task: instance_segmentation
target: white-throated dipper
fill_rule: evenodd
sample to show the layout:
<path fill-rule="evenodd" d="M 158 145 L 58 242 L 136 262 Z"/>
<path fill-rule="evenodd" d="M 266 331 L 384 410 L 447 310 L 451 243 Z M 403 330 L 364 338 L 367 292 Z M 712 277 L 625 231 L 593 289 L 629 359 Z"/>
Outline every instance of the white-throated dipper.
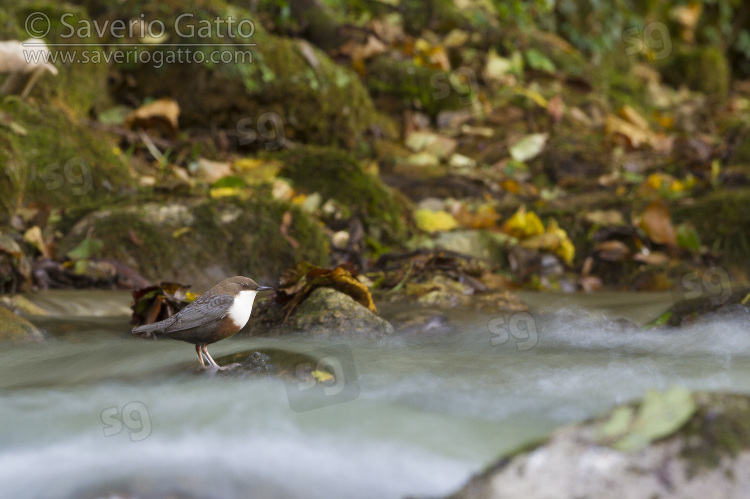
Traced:
<path fill-rule="evenodd" d="M 164 337 L 184 341 L 195 344 L 199 362 L 205 368 L 203 357 L 215 368 L 221 369 L 208 352 L 207 345 L 234 335 L 242 329 L 249 319 L 256 294 L 260 291 L 269 290 L 273 288 L 259 285 L 253 280 L 243 276 L 235 276 L 222 281 L 207 291 L 175 315 L 154 324 L 136 326 L 131 333 L 144 337 Z"/>

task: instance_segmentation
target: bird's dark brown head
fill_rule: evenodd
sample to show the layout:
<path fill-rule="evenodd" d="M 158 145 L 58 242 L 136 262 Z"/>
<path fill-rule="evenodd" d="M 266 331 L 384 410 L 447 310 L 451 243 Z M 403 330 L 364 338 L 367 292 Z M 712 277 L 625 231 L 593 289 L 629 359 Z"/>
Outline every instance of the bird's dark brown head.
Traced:
<path fill-rule="evenodd" d="M 233 276 L 222 281 L 207 291 L 207 293 L 237 296 L 241 291 L 261 291 L 273 289 L 273 288 L 266 286 L 261 286 L 252 279 L 244 276 Z"/>

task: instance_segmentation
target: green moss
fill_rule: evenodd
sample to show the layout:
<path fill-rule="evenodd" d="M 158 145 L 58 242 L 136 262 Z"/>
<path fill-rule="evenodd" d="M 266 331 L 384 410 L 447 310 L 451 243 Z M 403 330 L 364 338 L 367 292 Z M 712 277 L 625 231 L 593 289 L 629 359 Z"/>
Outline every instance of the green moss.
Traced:
<path fill-rule="evenodd" d="M 102 41 L 96 37 L 93 29 L 89 36 L 78 36 L 81 32 L 76 29 L 71 33 L 70 25 L 77 29 L 82 21 L 91 22 L 86 10 L 81 6 L 50 1 L 34 1 L 22 0 L 16 3 L 6 2 L 0 10 L 0 34 L 3 39 L 12 39 L 25 40 L 29 38 L 24 28 L 27 19 L 34 19 L 40 12 L 49 19 L 49 32 L 41 39 L 48 44 L 63 44 L 67 46 L 51 47 L 51 52 L 59 58 L 53 63 L 59 72 L 56 76 L 46 73 L 39 81 L 32 94 L 44 101 L 55 100 L 80 116 L 84 116 L 104 98 L 108 73 L 107 63 L 102 58 L 103 50 L 99 45 Z M 35 26 L 40 28 L 45 24 L 40 20 Z M 77 47 L 73 44 L 86 44 L 86 47 Z"/>
<path fill-rule="evenodd" d="M 673 215 L 675 223 L 690 222 L 695 228 L 703 241 L 714 241 L 713 249 L 719 252 L 726 261 L 732 262 L 743 265 L 746 270 L 750 267 L 750 208 L 750 189 L 745 188 L 736 190 L 723 190 L 712 192 L 702 197 L 697 198 L 692 204 L 683 206 L 679 205 L 674 208 Z"/>
<path fill-rule="evenodd" d="M 440 111 L 446 110 L 457 109 L 470 103 L 475 98 L 470 87 L 471 82 L 465 86 L 463 93 L 457 91 L 451 83 L 447 72 L 424 66 L 417 66 L 412 60 L 397 60 L 387 57 L 378 57 L 368 67 L 367 85 L 374 96 L 383 95 L 392 96 L 402 100 L 407 107 L 411 106 L 414 101 L 418 102 L 418 107 L 434 119 Z"/>
<path fill-rule="evenodd" d="M 703 469 L 715 469 L 725 457 L 734 458 L 742 451 L 750 450 L 750 401 L 746 396 L 730 394 L 704 394 L 695 394 L 700 409 L 683 428 L 681 432 L 685 439 L 685 444 L 681 454 L 689 463 L 688 472 L 694 474 Z"/>
<path fill-rule="evenodd" d="M 327 264 L 329 250 L 327 240 L 320 227 L 298 208 L 258 195 L 249 200 L 231 199 L 181 203 L 148 203 L 135 206 L 120 206 L 107 210 L 89 214 L 66 235 L 59 248 L 62 254 L 77 246 L 88 234 L 93 226 L 92 237 L 100 240 L 105 244 L 96 256 L 113 258 L 133 266 L 154 283 L 166 279 L 175 279 L 181 282 L 194 282 L 198 280 L 214 282 L 217 273 L 250 275 L 264 281 L 275 281 L 285 269 L 304 259 L 318 264 Z M 281 233 L 282 220 L 286 211 L 292 214 L 292 222 L 287 231 L 288 236 L 298 242 L 297 246 Z"/>
<path fill-rule="evenodd" d="M 250 12 L 221 1 L 206 2 L 196 0 L 186 3 L 162 4 L 157 16 L 167 27 L 170 43 L 202 45 L 186 48 L 193 51 L 193 59 L 202 58 L 202 63 L 183 64 L 167 62 L 157 68 L 150 64 L 131 64 L 118 67 L 138 82 L 137 88 L 125 90 L 121 95 L 122 100 L 133 93 L 139 98 L 170 96 L 178 101 L 181 109 L 180 126 L 204 128 L 215 127 L 240 131 L 241 122 L 262 137 L 269 123 L 262 122 L 267 113 L 276 113 L 283 128 L 274 130 L 276 138 L 353 148 L 358 145 L 373 126 L 388 134 L 395 132 L 394 125 L 377 111 L 357 75 L 350 69 L 336 65 L 324 52 L 303 41 L 282 38 L 269 34 Z M 231 39 L 214 29 L 210 36 L 203 36 L 198 30 L 202 23 L 231 17 L 236 21 L 254 19 L 255 30 L 251 37 L 237 36 Z M 121 5 L 112 5 L 109 17 L 140 10 L 154 16 L 154 7 L 151 1 L 139 0 Z M 193 36 L 181 36 L 172 29 L 178 16 L 186 12 L 192 13 Z M 166 61 L 175 47 L 152 47 L 152 54 Z M 212 63 L 209 58 L 217 51 L 227 62 Z M 190 27 L 184 19 L 180 23 L 182 35 L 189 35 Z M 253 139 L 254 144 L 262 144 L 261 139 Z M 241 33 L 249 34 L 247 24 Z M 217 47 L 213 44 L 222 44 L 226 47 Z"/>
<path fill-rule="evenodd" d="M 166 272 L 174 258 L 175 249 L 172 245 L 171 234 L 165 234 L 163 230 L 148 221 L 148 216 L 136 216 L 128 212 L 114 212 L 101 223 L 96 224 L 92 237 L 101 240 L 104 244 L 99 254 L 124 262 L 134 263 L 141 273 L 148 276 L 161 276 Z M 131 237 L 131 233 L 135 233 L 140 241 L 137 245 Z M 135 256 L 135 262 L 131 261 Z"/>
<path fill-rule="evenodd" d="M 367 235 L 386 244 L 397 244 L 403 241 L 406 235 L 405 213 L 392 191 L 376 177 L 365 172 L 353 156 L 337 149 L 308 146 L 284 151 L 277 157 L 286 163 L 281 175 L 291 179 L 297 188 L 309 193 L 318 192 L 323 198 L 323 202 L 329 199 L 335 199 L 341 205 L 350 209 L 352 214 L 360 216 Z"/>
<path fill-rule="evenodd" d="M 711 46 L 692 47 L 686 46 L 680 46 L 675 51 L 673 55 L 669 57 L 659 66 L 665 81 L 674 86 L 687 85 L 690 89 L 704 93 L 714 98 L 720 103 L 726 100 L 730 82 L 730 69 L 729 64 L 725 56 L 719 48 Z"/>
<path fill-rule="evenodd" d="M 14 97 L 7 97 L 0 105 L 0 112 L 4 113 L 3 126 L 0 126 L 0 159 L 6 167 L 0 176 L 0 198 L 5 209 L 12 211 L 23 203 L 36 202 L 67 209 L 102 203 L 112 199 L 131 179 L 128 169 L 113 151 L 114 141 L 103 134 L 81 126 L 59 109 L 46 105 L 38 107 Z"/>
<path fill-rule="evenodd" d="M 232 222 L 232 236 L 228 251 L 228 258 L 234 268 L 243 275 L 261 276 L 263 280 L 275 280 L 286 270 L 300 261 L 308 261 L 317 265 L 328 264 L 328 241 L 320 227 L 298 208 L 266 199 L 253 199 L 235 204 L 242 210 L 236 221 Z M 287 234 L 299 244 L 297 249 L 280 231 L 283 216 L 287 211 L 291 214 L 292 222 Z"/>

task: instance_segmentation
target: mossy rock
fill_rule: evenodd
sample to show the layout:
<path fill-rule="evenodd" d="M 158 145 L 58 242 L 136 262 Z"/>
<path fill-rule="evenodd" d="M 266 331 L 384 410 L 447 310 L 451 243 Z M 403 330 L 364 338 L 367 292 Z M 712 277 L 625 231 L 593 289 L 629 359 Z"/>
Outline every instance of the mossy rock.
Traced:
<path fill-rule="evenodd" d="M 750 188 L 733 190 L 721 189 L 695 199 L 692 203 L 684 205 L 678 205 L 673 208 L 673 219 L 675 223 L 690 222 L 695 228 L 703 241 L 713 241 L 712 249 L 719 252 L 724 259 L 740 266 L 746 271 L 750 270 Z"/>
<path fill-rule="evenodd" d="M 255 19 L 249 11 L 222 1 L 199 1 L 163 3 L 156 6 L 148 0 L 138 0 L 110 7 L 107 17 L 134 18 L 142 13 L 164 22 L 170 43 L 199 45 L 182 49 L 191 51 L 194 64 L 169 62 L 169 56 L 177 47 L 149 47 L 151 57 L 162 61 L 158 68 L 153 64 L 121 64 L 118 69 L 127 75 L 125 79 L 136 82 L 135 86 L 124 86 L 113 91 L 124 100 L 134 96 L 139 99 L 169 97 L 180 103 L 180 126 L 207 129 L 218 128 L 241 134 L 246 127 L 262 135 L 266 113 L 276 113 L 284 128 L 276 131 L 285 140 L 343 146 L 352 148 L 361 144 L 367 132 L 373 128 L 387 134 L 396 133 L 393 124 L 376 110 L 358 76 L 350 69 L 337 65 L 322 51 L 304 41 L 282 38 L 270 34 L 256 21 L 252 35 L 248 23 L 231 38 L 215 28 L 210 34 L 199 31 L 203 23 L 231 17 L 237 22 Z M 214 51 L 230 62 L 212 63 L 210 59 Z M 191 13 L 193 18 L 183 18 L 177 25 L 182 36 L 174 30 L 176 19 L 184 13 Z"/>
<path fill-rule="evenodd" d="M 258 301 L 247 327 L 253 335 L 261 334 L 274 336 L 301 333 L 316 337 L 336 338 L 345 337 L 372 337 L 376 338 L 391 335 L 394 330 L 391 324 L 356 301 L 348 295 L 329 287 L 318 287 L 296 307 L 287 319 L 284 308 L 274 301 L 266 299 Z"/>
<path fill-rule="evenodd" d="M 56 105 L 71 111 L 79 116 L 86 116 L 91 109 L 105 104 L 108 67 L 103 57 L 104 50 L 99 44 L 103 41 L 96 37 L 94 28 L 88 36 L 77 28 L 92 22 L 85 8 L 77 5 L 52 1 L 22 0 L 16 2 L 5 2 L 0 8 L 0 39 L 6 40 L 15 39 L 23 41 L 31 37 L 24 29 L 27 19 L 37 19 L 33 26 L 39 29 L 49 27 L 49 31 L 41 40 L 49 44 L 65 44 L 58 47 L 50 47 L 51 52 L 59 56 L 54 65 L 60 72 L 56 75 L 46 74 L 41 78 L 32 92 L 30 96 L 45 102 L 55 101 Z M 48 24 L 37 13 L 43 14 L 49 20 Z M 85 44 L 85 47 L 73 46 L 77 44 Z"/>
<path fill-rule="evenodd" d="M 103 244 L 97 256 L 113 258 L 133 266 L 154 283 L 164 280 L 193 284 L 197 290 L 209 287 L 229 275 L 249 275 L 261 282 L 275 282 L 284 270 L 303 260 L 325 265 L 328 259 L 327 239 L 318 225 L 299 209 L 270 199 L 258 197 L 248 200 L 194 201 L 175 203 L 148 203 L 137 206 L 118 207 L 91 213 L 77 223 L 61 242 L 60 249 L 63 253 L 77 246 L 93 227 L 92 238 L 99 239 Z M 279 231 L 285 212 L 291 213 L 293 221 L 287 233 L 300 244 L 296 249 Z"/>
<path fill-rule="evenodd" d="M 44 341 L 44 336 L 41 331 L 34 326 L 31 322 L 5 308 L 0 305 L 0 342 L 37 342 Z"/>
<path fill-rule="evenodd" d="M 109 136 L 81 125 L 63 110 L 46 104 L 39 106 L 12 96 L 0 101 L 0 111 L 3 115 L 4 126 L 0 126 L 0 162 L 5 166 L 0 178 L 0 198 L 3 208 L 11 212 L 24 203 L 37 202 L 54 207 L 73 209 L 77 207 L 97 205 L 112 199 L 128 186 L 131 178 L 128 168 L 114 152 L 115 142 Z"/>
<path fill-rule="evenodd" d="M 611 447 L 601 438 L 619 422 L 627 430 L 627 418 L 639 404 L 620 405 L 607 415 L 558 430 L 548 439 L 527 444 L 502 458 L 474 477 L 463 488 L 448 497 L 455 499 L 482 499 L 500 497 L 698 497 L 705 496 L 726 498 L 741 496 L 750 484 L 750 468 L 746 465 L 750 457 L 750 401 L 747 395 L 716 393 L 688 393 L 688 408 L 667 404 L 649 415 L 656 417 L 655 425 L 660 425 L 660 418 L 674 418 L 673 425 L 663 427 L 666 431 L 636 452 Z M 676 418 L 681 414 L 691 414 L 685 423 Z M 581 466 L 582 462 L 606 464 L 595 466 Z M 552 480 L 538 480 L 539 473 L 543 473 Z"/>
<path fill-rule="evenodd" d="M 358 161 L 349 153 L 333 148 L 306 146 L 282 152 L 273 156 L 284 162 L 284 167 L 280 175 L 291 179 L 297 189 L 310 194 L 318 191 L 323 198 L 323 203 L 331 198 L 350 212 L 346 215 L 355 215 L 360 217 L 366 232 L 369 237 L 383 244 L 399 244 L 405 240 L 407 231 L 407 212 L 390 189 L 379 178 L 364 171 Z"/>
<path fill-rule="evenodd" d="M 400 104 L 410 107 L 416 102 L 418 108 L 434 119 L 440 111 L 458 109 L 470 105 L 475 97 L 468 85 L 464 93 L 459 92 L 450 82 L 448 72 L 425 66 L 419 66 L 410 60 L 397 60 L 387 56 L 380 56 L 373 60 L 367 67 L 367 75 L 366 80 L 368 88 L 376 100 L 380 96 L 386 96 L 398 99 Z"/>
<path fill-rule="evenodd" d="M 719 103 L 724 102 L 727 98 L 731 77 L 729 64 L 725 55 L 719 48 L 711 46 L 690 47 L 686 46 L 678 46 L 670 57 L 666 58 L 659 68 L 665 82 L 677 87 L 684 84 L 692 90 L 704 93 Z"/>

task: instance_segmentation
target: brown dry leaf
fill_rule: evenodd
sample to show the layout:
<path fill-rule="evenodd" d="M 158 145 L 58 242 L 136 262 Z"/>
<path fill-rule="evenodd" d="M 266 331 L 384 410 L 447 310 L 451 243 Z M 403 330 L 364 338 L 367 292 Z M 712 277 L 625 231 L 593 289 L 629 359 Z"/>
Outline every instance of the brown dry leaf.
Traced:
<path fill-rule="evenodd" d="M 613 262 L 622 261 L 630 255 L 630 249 L 623 242 L 615 240 L 609 240 L 595 245 L 594 250 L 598 252 L 598 257 L 602 260 Z"/>
<path fill-rule="evenodd" d="M 44 258 L 50 258 L 50 252 L 48 247 L 42 235 L 41 229 L 35 225 L 26 231 L 23 236 L 24 240 L 33 245 L 41 253 Z"/>
<path fill-rule="evenodd" d="M 367 286 L 361 282 L 346 268 L 339 266 L 332 270 L 315 266 L 304 261 L 295 268 L 285 271 L 281 279 L 277 294 L 277 301 L 284 304 L 287 318 L 293 311 L 315 288 L 323 286 L 333 288 L 350 296 L 356 301 L 376 314 L 377 309 Z"/>
<path fill-rule="evenodd" d="M 620 116 L 634 125 L 644 130 L 649 130 L 650 126 L 647 120 L 636 111 L 635 109 L 628 105 L 626 105 L 619 110 Z"/>
<path fill-rule="evenodd" d="M 670 211 L 668 205 L 660 199 L 649 204 L 641 216 L 640 226 L 652 241 L 658 244 L 675 245 L 677 238 L 677 232 L 671 221 Z"/>
<path fill-rule="evenodd" d="M 651 265 L 663 265 L 669 263 L 670 259 L 669 256 L 662 252 L 654 251 L 656 252 L 644 253 L 638 253 L 634 255 L 633 260 Z"/>
<path fill-rule="evenodd" d="M 330 286 L 349 295 L 372 312 L 377 313 L 377 309 L 367 286 L 358 280 L 347 270 L 340 266 L 335 269 L 326 277 L 331 280 Z"/>
<path fill-rule="evenodd" d="M 367 42 L 363 45 L 357 47 L 352 56 L 353 59 L 366 60 L 386 52 L 387 48 L 385 44 L 372 34 L 367 37 Z"/>
<path fill-rule="evenodd" d="M 648 145 L 652 142 L 654 134 L 650 130 L 642 128 L 616 116 L 608 114 L 606 118 L 605 127 L 607 135 L 621 135 L 627 139 L 631 147 L 635 148 L 639 148 L 644 145 Z"/>
<path fill-rule="evenodd" d="M 497 223 L 501 216 L 495 212 L 495 208 L 491 205 L 487 204 L 479 206 L 474 213 L 470 211 L 465 204 L 461 204 L 454 216 L 460 225 L 467 228 L 476 229 L 492 228 L 496 227 Z"/>
<path fill-rule="evenodd" d="M 148 104 L 141 106 L 130 114 L 126 121 L 127 125 L 131 128 L 140 128 L 147 129 L 160 126 L 162 127 L 166 126 L 171 133 L 175 134 L 178 129 L 178 119 L 180 112 L 179 104 L 174 100 L 170 98 L 162 98 Z"/>

